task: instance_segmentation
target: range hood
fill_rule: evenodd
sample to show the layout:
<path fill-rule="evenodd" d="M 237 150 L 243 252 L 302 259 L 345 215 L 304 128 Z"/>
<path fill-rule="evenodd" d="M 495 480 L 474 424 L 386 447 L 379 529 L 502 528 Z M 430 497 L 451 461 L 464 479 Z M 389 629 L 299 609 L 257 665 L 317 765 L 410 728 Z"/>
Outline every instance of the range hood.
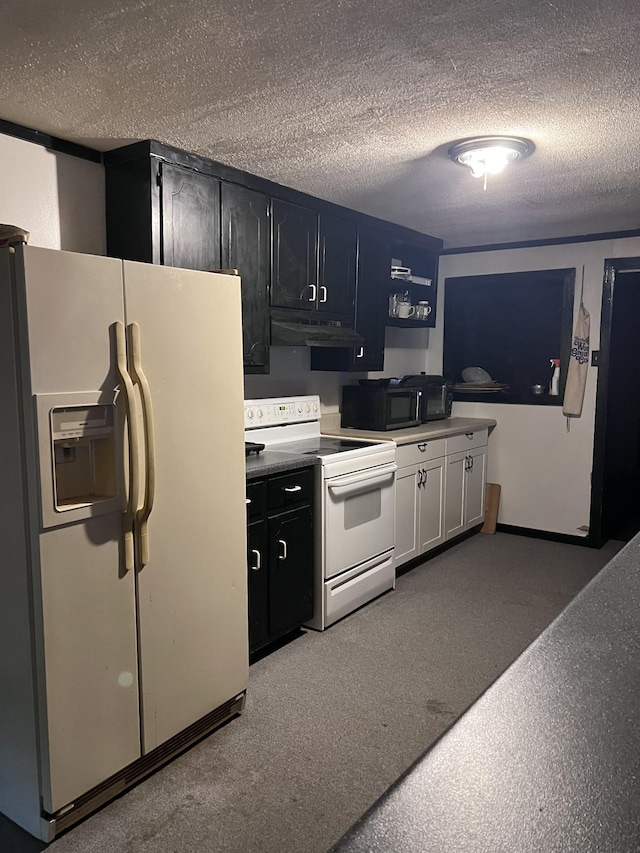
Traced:
<path fill-rule="evenodd" d="M 337 321 L 326 321 L 308 318 L 292 317 L 283 317 L 272 314 L 271 319 L 271 346 L 280 346 L 339 347 L 350 348 L 363 345 L 365 339 L 352 329 L 342 325 Z"/>

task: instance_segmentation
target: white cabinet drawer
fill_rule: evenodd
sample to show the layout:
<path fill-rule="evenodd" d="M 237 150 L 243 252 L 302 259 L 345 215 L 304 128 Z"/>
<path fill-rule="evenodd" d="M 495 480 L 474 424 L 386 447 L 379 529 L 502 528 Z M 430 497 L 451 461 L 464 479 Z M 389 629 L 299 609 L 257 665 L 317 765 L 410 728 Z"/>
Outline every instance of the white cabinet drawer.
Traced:
<path fill-rule="evenodd" d="M 446 440 L 446 454 L 448 455 L 459 452 L 486 445 L 488 442 L 488 429 L 486 428 L 449 437 Z"/>
<path fill-rule="evenodd" d="M 446 440 L 443 438 L 433 440 L 416 442 L 411 444 L 399 445 L 396 450 L 396 462 L 399 468 L 438 458 L 444 456 L 446 452 Z"/>

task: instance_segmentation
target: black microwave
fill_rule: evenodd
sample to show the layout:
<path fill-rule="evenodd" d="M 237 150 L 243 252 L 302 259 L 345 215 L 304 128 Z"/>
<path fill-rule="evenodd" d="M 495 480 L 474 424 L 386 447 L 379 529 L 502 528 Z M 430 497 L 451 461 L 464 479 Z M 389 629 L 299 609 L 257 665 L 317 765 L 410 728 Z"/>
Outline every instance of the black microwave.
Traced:
<path fill-rule="evenodd" d="M 402 387 L 416 387 L 421 390 L 420 413 L 421 422 L 425 423 L 431 421 L 451 417 L 453 394 L 453 382 L 439 375 L 433 375 L 422 373 L 417 375 L 406 375 L 401 381 Z"/>
<path fill-rule="evenodd" d="M 420 406 L 422 391 L 417 387 L 404 387 L 397 384 L 391 385 L 388 380 L 361 380 L 359 385 L 342 386 L 341 427 L 378 431 L 400 429 L 415 426 L 421 423 Z"/>

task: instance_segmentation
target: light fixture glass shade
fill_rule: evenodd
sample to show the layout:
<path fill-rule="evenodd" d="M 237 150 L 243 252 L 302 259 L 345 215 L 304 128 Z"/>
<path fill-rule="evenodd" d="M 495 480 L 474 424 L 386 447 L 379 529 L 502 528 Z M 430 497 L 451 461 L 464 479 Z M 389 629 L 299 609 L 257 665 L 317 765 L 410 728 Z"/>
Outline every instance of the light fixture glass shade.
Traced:
<path fill-rule="evenodd" d="M 488 175 L 495 175 L 504 170 L 507 165 L 515 161 L 529 156 L 536 149 L 532 141 L 523 138 L 494 136 L 496 137 L 479 137 L 460 141 L 451 146 L 448 152 L 449 156 L 453 161 L 470 169 L 472 175 L 477 178 L 484 178 L 484 186 L 485 190 Z"/>

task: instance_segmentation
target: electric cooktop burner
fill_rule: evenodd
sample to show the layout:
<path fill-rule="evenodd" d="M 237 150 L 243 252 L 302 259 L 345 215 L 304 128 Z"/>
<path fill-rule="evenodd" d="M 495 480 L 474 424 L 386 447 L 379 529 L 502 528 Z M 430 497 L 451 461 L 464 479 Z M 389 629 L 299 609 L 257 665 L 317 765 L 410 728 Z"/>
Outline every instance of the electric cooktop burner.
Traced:
<path fill-rule="evenodd" d="M 346 439 L 338 437 L 322 436 L 318 436 L 300 440 L 294 440 L 286 443 L 286 450 L 289 452 L 295 452 L 301 455 L 327 456 L 347 451 L 371 446 L 371 442 L 364 442 L 353 439 Z M 276 451 L 281 450 L 285 450 L 285 446 L 274 445 L 272 449 Z"/>

